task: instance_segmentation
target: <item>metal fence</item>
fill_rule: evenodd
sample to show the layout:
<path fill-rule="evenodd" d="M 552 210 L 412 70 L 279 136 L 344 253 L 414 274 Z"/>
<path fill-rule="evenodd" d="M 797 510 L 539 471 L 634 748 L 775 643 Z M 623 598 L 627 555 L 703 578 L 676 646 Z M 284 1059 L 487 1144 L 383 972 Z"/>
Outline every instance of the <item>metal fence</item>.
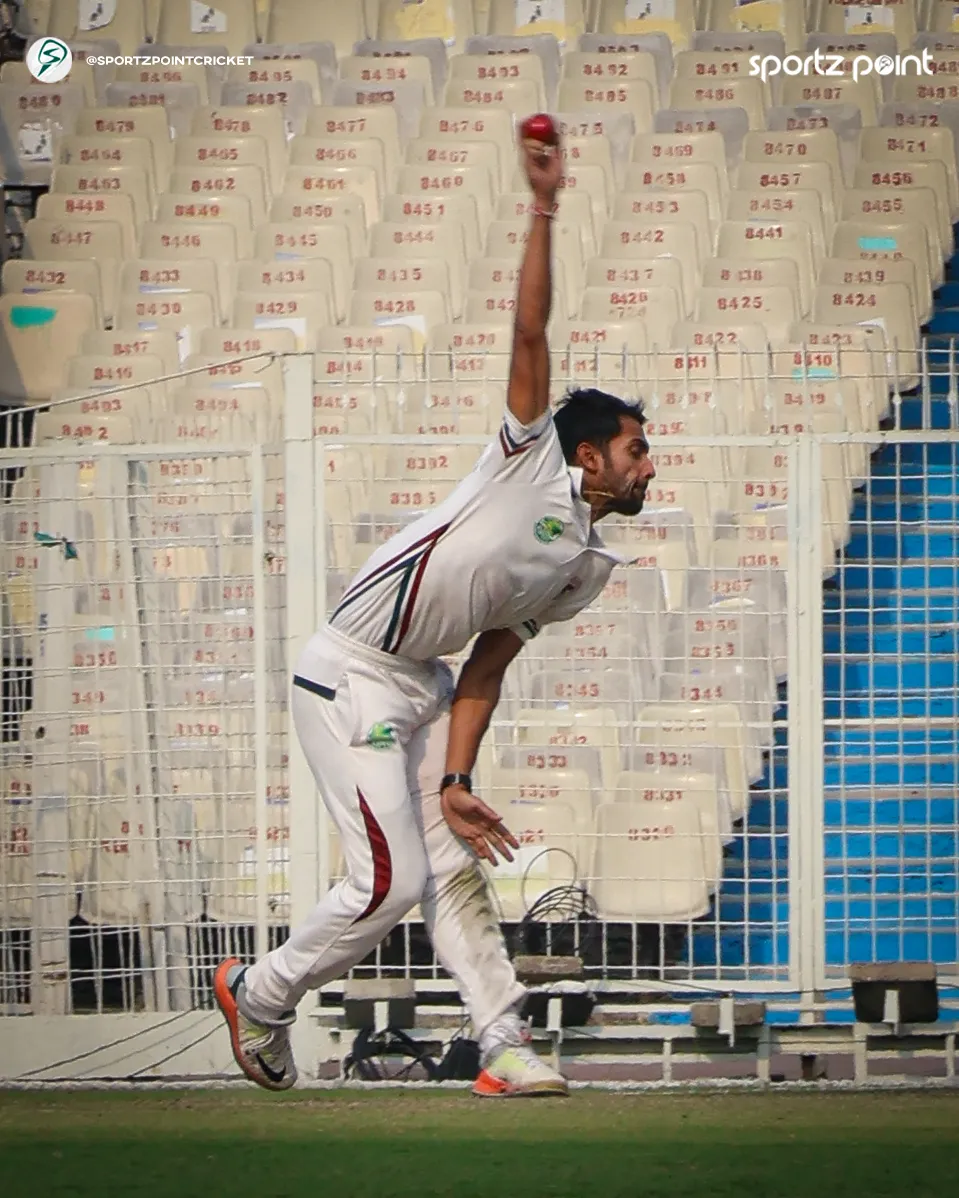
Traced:
<path fill-rule="evenodd" d="M 479 767 L 480 783 L 524 840 L 520 871 L 498 875 L 494 887 L 511 943 L 537 951 L 580 952 L 593 983 L 611 991 L 644 985 L 806 995 L 840 983 L 849 961 L 931 957 L 948 976 L 959 974 L 955 789 L 956 431 L 689 433 L 677 428 L 656 440 L 658 478 L 643 517 L 602 528 L 608 540 L 637 559 L 580 618 L 533 641 L 512 670 Z M 211 965 L 228 950 L 253 957 L 284 936 L 342 871 L 339 848 L 287 720 L 289 666 L 364 557 L 395 528 L 449 491 L 488 440 L 488 433 L 338 432 L 318 421 L 312 358 L 287 359 L 284 442 L 275 446 L 180 443 L 156 446 L 49 444 L 5 453 L 8 483 L 2 519 L 4 703 L 0 901 L 0 1010 L 9 1015 L 208 1008 Z M 449 990 L 414 912 L 356 972 L 413 978 L 430 994 Z M 566 903 L 537 920 L 522 919 L 540 893 L 562 887 Z M 570 883 L 582 884 L 589 898 L 570 900 Z M 666 423 L 654 401 L 651 424 Z"/>

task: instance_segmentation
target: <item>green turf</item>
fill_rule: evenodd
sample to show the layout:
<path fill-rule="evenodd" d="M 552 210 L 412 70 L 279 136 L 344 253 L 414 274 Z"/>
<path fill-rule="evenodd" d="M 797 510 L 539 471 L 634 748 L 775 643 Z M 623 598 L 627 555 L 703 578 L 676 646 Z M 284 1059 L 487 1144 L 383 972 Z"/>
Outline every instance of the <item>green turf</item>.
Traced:
<path fill-rule="evenodd" d="M 136 1198 L 216 1198 L 220 1196 L 381 1198 L 450 1195 L 460 1198 L 577 1198 L 581 1195 L 719 1198 L 870 1198 L 896 1196 L 951 1198 L 959 1192 L 959 1093 L 784 1094 L 633 1094 L 575 1093 L 568 1101 L 482 1102 L 460 1092 L 302 1092 L 278 1097 L 259 1092 L 178 1092 L 174 1093 L 0 1093 L 0 1148 L 4 1194 L 48 1198 L 121 1194 Z"/>

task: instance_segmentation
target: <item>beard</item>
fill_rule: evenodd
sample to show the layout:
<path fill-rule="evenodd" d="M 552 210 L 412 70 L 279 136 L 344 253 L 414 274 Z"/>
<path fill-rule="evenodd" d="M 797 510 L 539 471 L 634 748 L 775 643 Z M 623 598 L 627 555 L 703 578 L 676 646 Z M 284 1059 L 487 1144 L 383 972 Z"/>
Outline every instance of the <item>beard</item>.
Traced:
<path fill-rule="evenodd" d="M 609 501 L 608 509 L 610 513 L 626 517 L 631 517 L 640 514 L 644 505 L 647 489 L 645 485 L 631 490 Z"/>

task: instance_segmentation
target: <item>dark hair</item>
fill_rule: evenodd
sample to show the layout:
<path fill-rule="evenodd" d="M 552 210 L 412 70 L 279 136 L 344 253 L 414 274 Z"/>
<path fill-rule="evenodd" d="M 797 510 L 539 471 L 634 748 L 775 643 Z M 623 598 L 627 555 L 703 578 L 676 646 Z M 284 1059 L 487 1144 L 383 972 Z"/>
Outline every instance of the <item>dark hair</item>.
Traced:
<path fill-rule="evenodd" d="M 646 420 L 642 401 L 628 401 L 596 389 L 571 389 L 563 398 L 554 413 L 554 422 L 566 462 L 572 462 L 579 445 L 585 442 L 603 450 L 621 431 L 622 418 L 630 418 L 642 425 Z"/>

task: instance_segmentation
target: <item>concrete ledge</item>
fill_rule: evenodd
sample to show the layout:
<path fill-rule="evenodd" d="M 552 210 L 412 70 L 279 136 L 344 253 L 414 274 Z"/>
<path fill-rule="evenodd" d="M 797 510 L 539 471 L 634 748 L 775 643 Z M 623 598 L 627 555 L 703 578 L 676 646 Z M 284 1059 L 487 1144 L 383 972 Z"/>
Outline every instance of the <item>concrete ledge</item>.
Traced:
<path fill-rule="evenodd" d="M 582 981 L 584 977 L 583 961 L 579 957 L 537 956 L 516 956 L 513 963 L 519 980 L 527 985 L 543 985 L 551 982 L 571 980 Z"/>
<path fill-rule="evenodd" d="M 739 1027 L 762 1026 L 766 1020 L 766 1004 L 761 1002 L 733 1002 L 733 1025 Z M 717 1029 L 720 1025 L 721 1016 L 719 1002 L 693 1003 L 690 1008 L 690 1023 L 694 1028 Z"/>
<path fill-rule="evenodd" d="M 372 1028 L 379 1032 L 387 1027 L 410 1028 L 415 1027 L 416 1015 L 416 984 L 410 979 L 365 979 L 347 981 L 344 988 L 343 1001 L 344 1020 L 346 1027 L 353 1029 Z"/>
<path fill-rule="evenodd" d="M 895 962 L 891 963 L 870 963 L 849 965 L 848 976 L 851 982 L 875 983 L 931 982 L 937 980 L 937 966 L 931 962 Z"/>

